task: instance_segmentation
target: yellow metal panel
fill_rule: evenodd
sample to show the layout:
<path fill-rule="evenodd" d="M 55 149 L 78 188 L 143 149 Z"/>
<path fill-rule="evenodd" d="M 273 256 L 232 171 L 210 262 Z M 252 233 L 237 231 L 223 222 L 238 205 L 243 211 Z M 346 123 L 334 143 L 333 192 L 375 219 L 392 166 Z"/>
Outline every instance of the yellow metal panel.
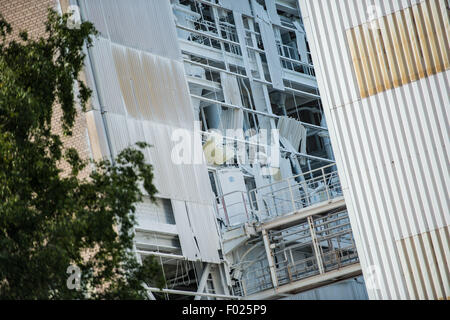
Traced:
<path fill-rule="evenodd" d="M 416 25 L 423 56 L 427 75 L 431 75 L 435 73 L 434 63 L 433 62 L 429 46 L 428 37 L 423 19 L 422 9 L 422 5 L 418 5 L 413 7 L 412 8 L 414 17 Z"/>
<path fill-rule="evenodd" d="M 406 61 L 404 54 L 404 52 L 402 40 L 398 25 L 401 23 L 401 17 L 398 11 L 397 13 L 392 15 L 388 16 L 389 26 L 389 30 L 387 30 L 391 33 L 393 40 L 395 53 L 399 66 L 401 78 L 401 83 L 406 84 L 410 82 L 410 79 Z"/>
<path fill-rule="evenodd" d="M 347 41 L 348 41 L 351 54 L 357 80 L 360 92 L 362 98 L 368 97 L 368 94 L 366 84 L 364 77 L 364 73 L 358 51 L 358 44 L 355 39 L 355 29 L 348 29 L 347 32 Z"/>
<path fill-rule="evenodd" d="M 380 92 L 385 90 L 384 87 L 382 75 L 378 58 L 379 57 L 377 49 L 374 42 L 375 40 L 375 35 L 379 30 L 375 28 L 369 28 L 367 24 L 363 28 L 364 36 L 368 53 L 368 59 L 369 57 L 368 65 L 372 67 L 372 73 L 371 71 L 373 82 L 374 80 L 373 86 L 374 85 L 373 89 L 375 93 Z"/>
<path fill-rule="evenodd" d="M 433 60 L 432 62 L 434 65 L 434 73 L 445 71 L 442 58 L 440 52 L 439 46 L 439 42 L 437 38 L 438 36 L 437 30 L 439 29 L 439 21 L 434 22 L 432 19 L 432 13 L 430 5 L 430 1 L 426 1 L 421 5 L 423 13 L 424 23 L 426 28 L 426 32 L 428 39 L 430 47 L 431 55 Z M 437 19 L 440 19 L 439 14 Z"/>
<path fill-rule="evenodd" d="M 389 66 L 389 63 L 387 55 L 386 46 L 384 42 L 381 30 L 373 30 L 376 49 L 376 54 L 378 58 L 378 62 L 380 67 L 381 76 L 381 80 L 384 86 L 384 90 L 388 90 L 393 88 L 393 81 L 391 75 L 393 72 Z"/>
<path fill-rule="evenodd" d="M 389 68 L 392 80 L 393 87 L 397 87 L 401 85 L 401 79 L 399 67 L 393 44 L 392 38 L 389 32 L 388 24 L 388 20 L 386 16 L 381 18 L 383 19 L 379 19 L 381 35 L 383 41 L 387 59 L 389 64 Z"/>
<path fill-rule="evenodd" d="M 450 31 L 449 14 L 448 16 L 446 5 L 443 0 L 430 0 L 431 13 L 432 17 L 431 20 L 434 21 L 435 27 L 435 31 L 437 38 L 438 46 L 442 57 L 443 69 L 446 70 L 450 67 L 449 56 L 449 41 Z M 444 12 L 441 10 L 445 10 Z"/>
<path fill-rule="evenodd" d="M 446 6 L 438 0 L 429 0 L 379 18 L 378 22 L 379 28 L 375 27 L 370 22 L 351 28 L 346 31 L 348 43 L 359 88 L 361 98 L 365 98 L 380 92 L 397 87 L 449 69 L 449 57 L 448 38 L 449 24 Z"/>
<path fill-rule="evenodd" d="M 134 118 L 138 118 L 138 113 L 136 109 L 131 86 L 130 82 L 130 78 L 127 66 L 127 60 L 124 52 L 122 48 L 117 48 L 119 47 L 112 46 L 112 55 L 113 57 L 118 79 L 122 94 L 128 114 Z"/>
<path fill-rule="evenodd" d="M 416 62 L 414 58 L 414 53 L 413 49 L 411 45 L 412 43 L 411 38 L 414 38 L 414 34 L 411 34 L 407 26 L 407 22 L 405 16 L 405 14 L 408 9 L 396 12 L 397 24 L 397 30 L 400 36 L 401 42 L 400 47 L 403 51 L 407 68 L 406 71 L 407 76 L 404 81 L 408 82 L 415 81 L 419 79 L 418 70 L 417 72 Z"/>
<path fill-rule="evenodd" d="M 416 65 L 418 78 L 422 78 L 426 76 L 425 67 L 423 60 L 419 38 L 417 32 L 416 25 L 413 14 L 412 10 L 413 9 L 409 8 L 405 10 L 405 16 L 407 27 L 406 33 L 408 32 L 413 52 L 413 56 L 415 65 Z"/>

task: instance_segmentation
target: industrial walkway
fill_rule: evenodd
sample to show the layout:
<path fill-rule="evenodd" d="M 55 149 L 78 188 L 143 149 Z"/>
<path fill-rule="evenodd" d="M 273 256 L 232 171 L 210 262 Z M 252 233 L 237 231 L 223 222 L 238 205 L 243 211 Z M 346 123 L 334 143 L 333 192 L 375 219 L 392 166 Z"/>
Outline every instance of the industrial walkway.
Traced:
<path fill-rule="evenodd" d="M 231 267 L 233 274 L 237 274 L 232 293 L 247 299 L 273 299 L 322 286 L 326 284 L 356 276 L 362 274 L 339 179 L 334 165 L 329 165 L 324 167 L 294 176 L 269 185 L 254 189 L 249 192 L 233 192 L 217 198 L 216 214 L 222 225 L 222 234 L 224 245 L 224 253 L 228 254 L 242 246 L 251 247 L 264 246 L 266 254 L 256 259 L 244 259 Z"/>

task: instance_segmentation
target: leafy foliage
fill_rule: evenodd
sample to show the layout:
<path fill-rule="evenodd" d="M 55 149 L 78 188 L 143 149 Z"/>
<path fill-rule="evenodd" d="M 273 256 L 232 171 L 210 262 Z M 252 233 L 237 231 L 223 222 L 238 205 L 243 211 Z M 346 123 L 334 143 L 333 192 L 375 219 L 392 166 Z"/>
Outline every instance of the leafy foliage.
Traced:
<path fill-rule="evenodd" d="M 131 299 L 146 298 L 143 282 L 162 287 L 164 283 L 158 263 L 150 258 L 144 260 L 142 265 L 138 263 L 132 251 L 135 204 L 143 198 L 142 185 L 152 200 L 156 190 L 154 186 L 152 166 L 144 162 L 144 157 L 140 149 L 148 147 L 144 142 L 124 150 L 118 156 L 113 165 L 107 160 L 97 162 L 81 159 L 75 149 L 64 149 L 61 137 L 53 132 L 51 123 L 53 108 L 58 103 L 63 111 L 62 126 L 65 135 L 71 135 L 77 113 L 76 102 L 85 110 L 91 92 L 79 78 L 85 56 L 83 52 L 83 45 L 92 46 L 92 37 L 98 33 L 90 22 L 84 22 L 77 30 L 67 27 L 68 15 L 61 16 L 50 10 L 46 24 L 46 37 L 33 40 L 23 31 L 17 40 L 7 40 L 12 31 L 11 27 L 0 14 L 0 299 L 80 299 L 84 298 Z M 77 265 L 81 270 L 81 281 L 79 290 L 70 290 L 67 285 L 68 275 L 66 271 L 69 265 Z M 80 179 L 78 174 L 89 165 L 92 169 L 88 178 Z M 70 164 L 71 172 L 65 175 L 60 168 L 63 160 Z M 75 82 L 78 88 L 76 98 L 74 93 Z"/>

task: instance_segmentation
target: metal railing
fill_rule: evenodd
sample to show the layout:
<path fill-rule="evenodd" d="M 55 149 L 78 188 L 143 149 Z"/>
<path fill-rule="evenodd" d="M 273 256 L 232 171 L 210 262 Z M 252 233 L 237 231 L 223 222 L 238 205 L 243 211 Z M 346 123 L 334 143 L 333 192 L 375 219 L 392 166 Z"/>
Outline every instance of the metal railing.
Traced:
<path fill-rule="evenodd" d="M 315 77 L 315 71 L 313 65 L 309 63 L 302 62 L 301 59 L 300 54 L 297 48 L 283 44 L 277 42 L 278 53 L 281 59 L 282 67 L 286 69 L 304 74 Z M 309 54 L 308 57 L 309 60 Z"/>
<path fill-rule="evenodd" d="M 242 55 L 238 37 L 236 27 L 231 24 L 224 22 L 219 22 L 219 31 L 216 24 L 217 23 L 210 21 L 187 16 L 184 21 L 178 22 L 177 27 L 185 32 L 190 32 L 186 40 L 193 42 L 220 50 L 222 49 L 221 45 L 221 41 L 224 47 L 223 49 L 228 52 L 237 55 Z"/>
<path fill-rule="evenodd" d="M 342 196 L 342 190 L 337 171 L 334 163 L 326 166 L 284 179 L 277 182 L 253 189 L 248 192 L 244 191 L 237 191 L 218 196 L 215 200 L 217 217 L 223 221 L 227 227 L 236 226 L 248 222 L 262 222 L 300 210 L 304 208 Z"/>
<path fill-rule="evenodd" d="M 280 286 L 329 272 L 359 262 L 347 211 L 342 211 L 327 213 L 306 218 L 294 226 L 279 230 L 269 232 L 271 252 L 275 260 L 276 284 Z M 266 290 L 273 287 L 273 282 L 271 276 L 267 256 L 249 264 L 240 264 L 235 267 L 243 274 L 235 281 L 234 294 L 245 296 Z M 314 248 L 314 243 L 318 243 L 318 250 Z"/>
<path fill-rule="evenodd" d="M 234 295 L 245 296 L 253 294 L 273 287 L 270 273 L 266 257 L 253 261 L 246 266 L 244 271 L 239 279 L 234 279 L 233 292 Z"/>

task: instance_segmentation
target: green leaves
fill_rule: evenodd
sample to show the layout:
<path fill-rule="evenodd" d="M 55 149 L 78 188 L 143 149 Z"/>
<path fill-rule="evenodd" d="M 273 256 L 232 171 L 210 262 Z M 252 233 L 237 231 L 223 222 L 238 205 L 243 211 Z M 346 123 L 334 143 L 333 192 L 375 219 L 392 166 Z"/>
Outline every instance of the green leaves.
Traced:
<path fill-rule="evenodd" d="M 162 286 L 164 282 L 159 264 L 149 257 L 140 266 L 132 252 L 135 204 L 142 199 L 145 191 L 152 199 L 157 191 L 153 184 L 153 167 L 146 163 L 141 150 L 149 147 L 145 142 L 121 151 L 113 165 L 107 160 L 95 162 L 81 158 L 74 148 L 64 149 L 60 137 L 52 132 L 52 113 L 56 104 L 61 105 L 63 130 L 66 135 L 71 135 L 77 113 L 74 96 L 74 84 L 78 86 L 78 100 L 85 111 L 91 92 L 79 78 L 84 59 L 83 46 L 92 44 L 92 37 L 98 34 L 91 23 L 82 23 L 79 29 L 67 28 L 67 15 L 60 16 L 49 10 L 46 38 L 34 40 L 29 38 L 25 31 L 20 33 L 19 40 L 7 41 L 7 35 L 12 31 L 10 26 L 0 15 L 0 262 L 0 299 L 47 299 L 118 298 L 139 299 L 147 297 L 143 284 L 148 281 Z M 66 271 L 69 265 L 77 265 L 81 271 L 81 286 L 79 290 L 70 289 L 67 285 L 68 275 Z M 62 174 L 61 166 L 64 161 L 70 168 L 69 172 Z M 90 174 L 82 180 L 79 175 L 89 169 Z"/>

